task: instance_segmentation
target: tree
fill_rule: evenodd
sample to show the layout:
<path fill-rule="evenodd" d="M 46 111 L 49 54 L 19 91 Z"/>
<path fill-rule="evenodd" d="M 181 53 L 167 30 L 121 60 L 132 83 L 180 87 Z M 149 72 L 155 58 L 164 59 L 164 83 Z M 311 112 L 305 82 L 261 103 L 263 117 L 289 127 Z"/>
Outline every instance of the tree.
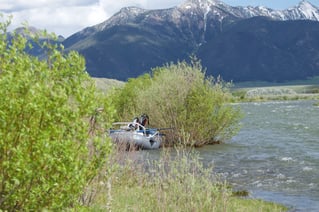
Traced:
<path fill-rule="evenodd" d="M 198 60 L 194 59 L 191 63 L 179 62 L 176 64 L 170 64 L 153 69 L 152 75 L 146 74 L 135 79 L 129 80 L 123 88 L 118 89 L 114 96 L 114 104 L 116 108 L 126 108 L 126 110 L 119 110 L 119 117 L 125 119 L 135 116 L 139 114 L 146 113 L 150 115 L 150 122 L 153 127 L 171 127 L 175 130 L 165 132 L 173 143 L 185 143 L 189 145 L 201 146 L 207 144 L 224 141 L 232 137 L 239 130 L 239 122 L 241 115 L 239 109 L 229 104 L 231 98 L 231 94 L 228 90 L 228 83 L 226 83 L 219 78 L 207 78 Z M 122 98 L 126 96 L 130 98 Z"/>
<path fill-rule="evenodd" d="M 85 60 L 76 52 L 63 53 L 63 46 L 51 45 L 48 41 L 41 44 L 47 53 L 46 57 L 43 61 L 27 54 L 25 50 L 28 45 L 26 38 L 16 34 L 8 41 L 7 36 L 7 28 L 10 24 L 10 20 L 0 24 L 0 171 L 0 209 L 6 211 L 21 210 L 62 209 L 68 207 L 76 206 L 85 186 L 93 179 L 103 165 L 111 148 L 111 144 L 107 137 L 104 129 L 109 128 L 114 112 L 108 100 L 99 95 L 93 82 L 85 70 Z"/>

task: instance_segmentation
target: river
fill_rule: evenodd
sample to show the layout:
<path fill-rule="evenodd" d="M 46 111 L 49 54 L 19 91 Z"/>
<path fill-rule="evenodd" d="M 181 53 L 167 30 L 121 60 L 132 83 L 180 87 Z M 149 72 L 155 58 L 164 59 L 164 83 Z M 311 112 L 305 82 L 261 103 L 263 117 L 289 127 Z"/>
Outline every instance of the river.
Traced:
<path fill-rule="evenodd" d="M 256 198 L 279 203 L 286 205 L 290 211 L 297 212 L 306 212 L 319 211 L 319 107 L 314 106 L 315 101 L 276 101 L 272 102 L 250 103 L 242 103 L 238 104 L 245 115 L 241 122 L 242 127 L 238 134 L 229 141 L 219 145 L 209 145 L 195 150 L 199 152 L 200 158 L 205 165 L 214 165 L 214 170 L 232 184 L 235 190 L 247 190 L 251 198 Z M 148 151 L 149 156 L 158 158 L 160 151 Z"/>
<path fill-rule="evenodd" d="M 242 103 L 238 104 L 244 114 L 244 117 L 241 122 L 242 127 L 238 134 L 229 141 L 218 145 L 209 145 L 197 149 L 200 159 L 205 165 L 209 166 L 213 165 L 215 172 L 232 184 L 235 190 L 247 190 L 251 198 L 261 199 L 286 205 L 293 212 L 305 211 L 306 212 L 319 211 L 319 107 L 313 105 L 317 101 L 306 100 L 302 101 L 281 101 L 253 103 Z M 146 151 L 150 158 L 158 158 L 161 150 L 157 151 Z"/>
<path fill-rule="evenodd" d="M 284 101 L 280 102 L 246 103 L 239 104 L 245 116 L 241 123 L 242 127 L 239 133 L 230 141 L 220 145 L 206 146 L 198 149 L 201 158 L 206 164 L 213 163 L 216 171 L 226 178 L 233 185 L 235 189 L 241 189 L 248 190 L 251 197 L 281 203 L 291 208 L 291 211 L 319 211 L 319 107 L 314 106 L 314 101 Z"/>

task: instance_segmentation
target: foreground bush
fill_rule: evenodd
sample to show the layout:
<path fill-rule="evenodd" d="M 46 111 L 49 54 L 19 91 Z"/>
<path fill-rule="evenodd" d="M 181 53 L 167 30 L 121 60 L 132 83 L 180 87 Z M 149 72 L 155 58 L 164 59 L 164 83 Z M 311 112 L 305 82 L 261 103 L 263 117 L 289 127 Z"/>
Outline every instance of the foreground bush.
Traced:
<path fill-rule="evenodd" d="M 0 210 L 9 211 L 23 210 L 28 211 L 40 211 L 46 209 L 60 210 L 77 205 L 84 189 L 95 176 L 104 163 L 110 151 L 110 142 L 105 138 L 104 129 L 108 127 L 114 112 L 107 102 L 100 98 L 97 93 L 93 82 L 85 71 L 84 59 L 75 52 L 71 52 L 65 55 L 58 51 L 56 47 L 44 42 L 43 46 L 47 51 L 46 60 L 42 61 L 25 53 L 26 39 L 15 34 L 9 42 L 6 35 L 6 30 L 9 23 L 1 23 L 0 28 L 0 169 Z"/>
<path fill-rule="evenodd" d="M 129 80 L 123 88 L 116 91 L 113 98 L 114 104 L 118 111 L 118 119 L 125 120 L 129 120 L 133 117 L 146 112 L 150 117 L 150 124 L 154 127 L 164 128 L 170 127 L 175 130 L 165 132 L 170 136 L 170 140 L 179 141 L 179 143 L 186 143 L 189 145 L 201 146 L 201 145 L 224 141 L 232 137 L 238 130 L 238 125 L 241 115 L 239 110 L 229 104 L 231 96 L 228 90 L 228 84 L 219 79 L 209 78 L 205 78 L 205 75 L 199 62 L 195 60 L 190 64 L 183 62 L 168 65 L 154 69 L 152 75 L 146 74 L 138 78 Z"/>

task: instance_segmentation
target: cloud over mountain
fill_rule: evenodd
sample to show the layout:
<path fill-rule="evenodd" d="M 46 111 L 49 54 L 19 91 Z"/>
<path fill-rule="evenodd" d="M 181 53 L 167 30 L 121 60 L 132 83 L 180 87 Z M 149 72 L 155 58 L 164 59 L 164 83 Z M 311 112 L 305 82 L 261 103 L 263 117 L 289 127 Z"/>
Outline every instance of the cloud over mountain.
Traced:
<path fill-rule="evenodd" d="M 1 0 L 0 13 L 4 13 L 6 15 L 13 15 L 11 30 L 21 26 L 21 24 L 26 22 L 30 25 L 56 33 L 61 34 L 66 37 L 88 26 L 91 26 L 101 22 L 112 16 L 115 12 L 126 6 L 135 6 L 145 8 L 158 8 L 164 5 L 169 5 L 173 6 L 178 4 L 178 0 L 174 1 L 148 0 L 120 0 L 116 1 L 104 0 L 31 0 Z"/>

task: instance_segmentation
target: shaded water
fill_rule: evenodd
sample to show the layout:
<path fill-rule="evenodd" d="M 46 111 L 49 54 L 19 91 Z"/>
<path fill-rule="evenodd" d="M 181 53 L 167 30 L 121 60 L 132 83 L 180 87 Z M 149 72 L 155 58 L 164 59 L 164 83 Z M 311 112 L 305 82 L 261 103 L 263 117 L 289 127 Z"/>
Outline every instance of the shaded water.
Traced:
<path fill-rule="evenodd" d="M 242 121 L 242 130 L 228 143 L 220 145 L 207 146 L 199 149 L 201 159 L 207 164 L 214 163 L 215 171 L 221 174 L 238 189 L 244 189 L 249 191 L 251 196 L 284 204 L 292 208 L 291 211 L 319 211 L 319 107 L 313 106 L 314 101 L 287 101 L 283 102 L 247 103 L 239 104 L 246 117 Z"/>

